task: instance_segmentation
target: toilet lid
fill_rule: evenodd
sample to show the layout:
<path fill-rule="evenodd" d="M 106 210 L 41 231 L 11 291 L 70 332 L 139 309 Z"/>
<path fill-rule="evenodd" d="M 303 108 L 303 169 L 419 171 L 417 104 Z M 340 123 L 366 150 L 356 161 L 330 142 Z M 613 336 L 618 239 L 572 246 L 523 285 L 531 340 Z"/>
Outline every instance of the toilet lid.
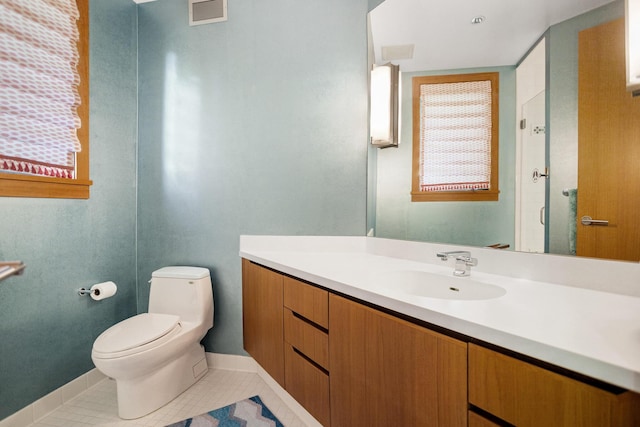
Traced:
<path fill-rule="evenodd" d="M 103 332 L 96 340 L 93 347 L 97 351 L 103 353 L 111 353 L 124 351 L 145 345 L 162 337 L 174 329 L 178 324 L 179 316 L 175 315 L 154 313 L 143 313 L 122 321 Z"/>

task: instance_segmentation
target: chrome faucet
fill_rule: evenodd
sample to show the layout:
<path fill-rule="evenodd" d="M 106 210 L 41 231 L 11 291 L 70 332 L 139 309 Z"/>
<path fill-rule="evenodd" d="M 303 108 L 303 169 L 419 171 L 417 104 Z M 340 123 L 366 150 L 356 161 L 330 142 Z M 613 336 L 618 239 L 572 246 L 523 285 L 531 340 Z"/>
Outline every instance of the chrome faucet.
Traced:
<path fill-rule="evenodd" d="M 478 262 L 477 258 L 472 258 L 470 251 L 450 251 L 448 252 L 441 252 L 437 253 L 437 257 L 438 257 L 443 261 L 447 261 L 450 256 L 455 256 L 456 263 L 455 265 L 455 269 L 453 273 L 454 276 L 463 277 L 469 276 L 471 272 L 470 267 L 477 266 Z"/>

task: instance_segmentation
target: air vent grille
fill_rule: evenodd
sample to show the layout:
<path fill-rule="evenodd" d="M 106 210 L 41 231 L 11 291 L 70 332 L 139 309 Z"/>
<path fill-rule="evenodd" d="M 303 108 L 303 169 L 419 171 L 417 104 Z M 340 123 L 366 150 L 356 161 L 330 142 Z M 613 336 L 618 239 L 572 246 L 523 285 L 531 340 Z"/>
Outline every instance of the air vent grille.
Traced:
<path fill-rule="evenodd" d="M 199 25 L 225 21 L 227 20 L 227 0 L 189 0 L 189 25 Z"/>

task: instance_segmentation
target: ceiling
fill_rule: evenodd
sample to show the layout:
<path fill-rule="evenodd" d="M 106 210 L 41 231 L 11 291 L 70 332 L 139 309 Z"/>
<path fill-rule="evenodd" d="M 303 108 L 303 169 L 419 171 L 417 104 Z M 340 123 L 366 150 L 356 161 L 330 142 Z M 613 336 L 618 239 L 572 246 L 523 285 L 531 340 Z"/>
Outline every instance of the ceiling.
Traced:
<path fill-rule="evenodd" d="M 510 65 L 515 65 L 550 26 L 606 4 L 612 0 L 386 0 L 373 10 L 370 15 L 376 65 L 390 62 L 400 65 L 400 69 L 405 72 Z M 381 48 L 387 46 L 404 46 L 414 44 L 413 59 L 387 59 L 382 57 Z M 482 24 L 472 24 L 471 20 L 478 16 L 486 17 Z"/>

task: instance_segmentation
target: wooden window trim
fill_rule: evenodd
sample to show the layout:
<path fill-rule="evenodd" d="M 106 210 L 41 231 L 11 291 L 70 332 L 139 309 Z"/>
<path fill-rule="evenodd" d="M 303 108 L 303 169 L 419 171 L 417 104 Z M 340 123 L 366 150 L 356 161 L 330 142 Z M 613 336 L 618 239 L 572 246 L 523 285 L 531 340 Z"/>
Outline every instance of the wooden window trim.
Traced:
<path fill-rule="evenodd" d="M 446 201 L 499 201 L 499 178 L 498 174 L 499 148 L 499 72 L 493 72 L 489 73 L 462 74 L 454 75 L 426 76 L 413 77 L 412 82 L 413 112 L 412 116 L 413 124 L 412 185 L 411 202 Z M 420 191 L 420 86 L 424 84 L 452 83 L 490 80 L 492 85 L 492 117 L 491 166 L 490 190 L 474 191 L 454 191 L 428 192 Z"/>
<path fill-rule="evenodd" d="M 79 92 L 82 101 L 78 109 L 78 114 L 81 119 L 82 125 L 78 132 L 78 137 L 82 148 L 80 152 L 76 153 L 76 179 L 51 178 L 38 176 L 6 173 L 0 173 L 0 196 L 13 197 L 89 199 L 89 192 L 92 182 L 89 178 L 89 0 L 76 0 L 80 16 L 78 27 L 80 34 L 80 39 L 78 43 L 79 57 L 78 71 L 81 77 Z"/>

